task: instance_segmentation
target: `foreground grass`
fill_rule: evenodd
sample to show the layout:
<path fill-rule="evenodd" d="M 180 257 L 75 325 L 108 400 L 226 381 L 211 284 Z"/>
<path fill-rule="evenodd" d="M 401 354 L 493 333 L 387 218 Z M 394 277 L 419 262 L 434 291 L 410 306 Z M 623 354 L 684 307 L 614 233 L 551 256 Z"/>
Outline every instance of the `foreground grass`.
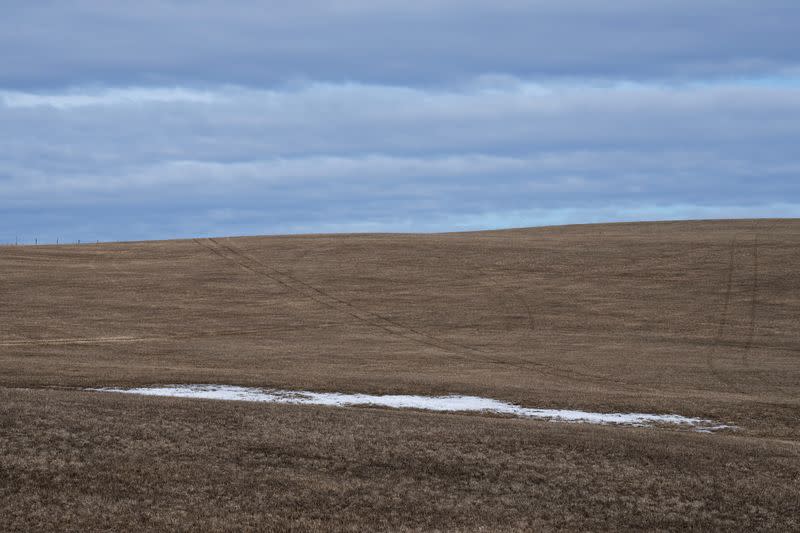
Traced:
<path fill-rule="evenodd" d="M 692 529 L 789 531 L 800 529 L 800 451 L 796 443 L 735 436 L 573 425 L 487 417 L 364 409 L 339 409 L 137 397 L 70 391 L 2 389 L 0 397 L 0 529 L 10 531 L 55 530 L 240 530 L 244 529 L 313 530 L 507 530 Z"/>

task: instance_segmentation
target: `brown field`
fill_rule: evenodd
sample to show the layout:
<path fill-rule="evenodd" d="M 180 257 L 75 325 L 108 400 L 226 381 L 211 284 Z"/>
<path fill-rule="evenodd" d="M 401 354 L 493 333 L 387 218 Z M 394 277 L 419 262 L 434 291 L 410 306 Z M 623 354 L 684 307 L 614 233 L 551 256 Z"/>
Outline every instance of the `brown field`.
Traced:
<path fill-rule="evenodd" d="M 635 529 L 800 530 L 800 219 L 588 225 L 437 235 L 351 235 L 225 238 L 159 242 L 0 248 L 0 530 L 249 530 L 570 530 Z M 666 428 L 629 428 L 372 408 L 332 408 L 141 397 L 82 391 L 83 387 L 122 386 L 176 383 L 217 383 L 325 391 L 481 395 L 530 406 L 682 414 L 738 425 L 739 430 L 705 434 Z"/>

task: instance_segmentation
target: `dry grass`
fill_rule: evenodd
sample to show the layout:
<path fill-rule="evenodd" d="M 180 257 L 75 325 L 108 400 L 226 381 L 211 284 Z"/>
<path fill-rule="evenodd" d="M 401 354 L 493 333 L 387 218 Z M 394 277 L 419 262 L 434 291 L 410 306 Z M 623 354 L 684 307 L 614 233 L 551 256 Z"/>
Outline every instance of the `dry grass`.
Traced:
<path fill-rule="evenodd" d="M 358 235 L 248 238 L 0 249 L 0 499 L 0 529 L 169 528 L 519 529 L 696 528 L 789 530 L 799 526 L 800 355 L 800 220 L 765 220 L 597 225 L 443 235 Z M 734 423 L 743 429 L 733 434 L 699 435 L 672 431 L 590 427 L 471 416 L 115 397 L 95 393 L 51 390 L 62 387 L 208 382 L 357 392 L 474 393 L 533 406 L 679 413 Z"/>
<path fill-rule="evenodd" d="M 0 415 L 7 438 L 0 443 L 3 465 L 0 477 L 0 522 L 4 529 L 141 529 L 199 530 L 259 528 L 308 530 L 445 529 L 655 529 L 769 529 L 784 531 L 799 529 L 800 451 L 796 445 L 742 438 L 730 439 L 687 433 L 540 423 L 531 421 L 362 409 L 350 410 L 148 398 L 42 390 L 3 392 Z"/>

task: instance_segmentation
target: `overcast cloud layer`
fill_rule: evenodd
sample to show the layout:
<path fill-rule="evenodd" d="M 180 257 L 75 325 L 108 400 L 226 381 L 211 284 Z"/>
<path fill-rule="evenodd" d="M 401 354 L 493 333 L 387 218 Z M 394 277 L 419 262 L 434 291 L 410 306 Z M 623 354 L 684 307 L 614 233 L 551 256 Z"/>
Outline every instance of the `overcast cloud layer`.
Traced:
<path fill-rule="evenodd" d="M 275 3 L 148 1 L 132 4 L 84 1 L 9 3 L 0 28 L 0 241 L 100 240 L 320 231 L 432 231 L 632 219 L 800 216 L 800 167 L 796 145 L 800 135 L 800 48 L 796 44 L 800 3 L 792 1 L 654 1 L 479 2 L 439 0 L 410 7 L 396 1 Z"/>

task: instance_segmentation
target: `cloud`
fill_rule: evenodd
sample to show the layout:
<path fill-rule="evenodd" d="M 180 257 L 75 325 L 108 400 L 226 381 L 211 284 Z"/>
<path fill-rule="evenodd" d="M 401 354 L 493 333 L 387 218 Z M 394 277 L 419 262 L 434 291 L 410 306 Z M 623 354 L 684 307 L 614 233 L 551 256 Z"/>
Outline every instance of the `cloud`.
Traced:
<path fill-rule="evenodd" d="M 795 144 L 800 135 L 800 54 L 795 35 L 800 6 L 796 1 L 584 0 L 433 0 L 426 2 L 348 0 L 256 3 L 249 0 L 143 0 L 134 4 L 81 0 L 27 2 L 10 0 L 0 24 L 0 243 L 19 233 L 81 238 L 148 238 L 209 233 L 263 233 L 341 229 L 422 230 L 655 217 L 800 214 L 800 184 Z"/>
<path fill-rule="evenodd" d="M 0 100 L 7 109 L 49 107 L 65 110 L 76 108 L 93 107 L 127 106 L 140 104 L 185 102 L 192 103 L 214 103 L 219 101 L 217 97 L 208 92 L 178 88 L 130 88 L 126 89 L 103 89 L 91 91 L 82 90 L 75 90 L 59 93 L 35 93 L 15 91 L 0 91 Z"/>
<path fill-rule="evenodd" d="M 780 205 L 783 214 L 800 204 L 800 169 L 792 140 L 800 137 L 800 86 L 729 82 L 670 85 L 639 83 L 594 84 L 536 83 L 504 76 L 500 79 L 478 78 L 447 89 L 361 84 L 312 83 L 279 90 L 236 87 L 77 89 L 43 92 L 7 91 L 0 93 L 0 221 L 10 229 L 37 210 L 96 213 L 97 227 L 118 238 L 172 235 L 163 226 L 184 235 L 192 230 L 169 219 L 193 220 L 197 228 L 224 227 L 236 233 L 348 227 L 403 228 L 460 228 L 474 228 L 477 220 L 528 223 L 563 219 L 565 213 L 595 220 L 611 215 L 726 212 L 758 213 L 758 206 Z M 240 225 L 208 213 L 237 213 L 243 217 Z M 155 233 L 136 234 L 135 226 Z M 128 220 L 136 212 L 137 224 Z"/>
<path fill-rule="evenodd" d="M 412 86 L 443 85 L 491 73 L 526 78 L 672 79 L 676 80 L 784 75 L 796 70 L 800 62 L 800 51 L 796 45 L 796 22 L 800 14 L 800 5 L 793 0 L 632 1 L 598 2 L 594 0 L 533 1 L 447 0 L 416 2 L 350 0 L 345 2 L 288 2 L 143 0 L 132 4 L 87 0 L 67 0 L 59 2 L 27 2 L 11 0 L 4 3 L 6 16 L 0 19 L 0 86 L 21 88 L 66 86 L 90 83 L 166 85 L 228 84 L 265 87 L 298 80 L 342 83 L 348 81 Z"/>

